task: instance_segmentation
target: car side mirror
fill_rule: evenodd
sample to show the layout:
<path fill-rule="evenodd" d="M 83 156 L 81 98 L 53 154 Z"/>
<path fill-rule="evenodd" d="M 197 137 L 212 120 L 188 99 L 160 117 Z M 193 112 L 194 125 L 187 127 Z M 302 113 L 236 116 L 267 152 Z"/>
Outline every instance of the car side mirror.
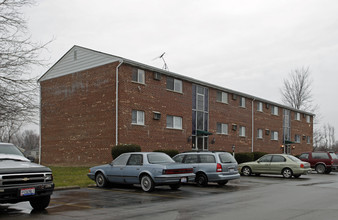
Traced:
<path fill-rule="evenodd" d="M 32 162 L 36 161 L 35 160 L 35 158 L 31 156 L 28 156 L 27 159 L 28 159 Z"/>

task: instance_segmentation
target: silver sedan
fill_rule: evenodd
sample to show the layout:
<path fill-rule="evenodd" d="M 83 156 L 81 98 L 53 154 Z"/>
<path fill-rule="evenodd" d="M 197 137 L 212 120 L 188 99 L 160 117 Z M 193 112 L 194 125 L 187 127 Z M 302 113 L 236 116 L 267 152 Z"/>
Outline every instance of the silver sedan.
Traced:
<path fill-rule="evenodd" d="M 112 163 L 104 165 L 92 167 L 88 173 L 88 177 L 96 182 L 97 187 L 106 187 L 109 183 L 126 184 L 141 184 L 142 189 L 147 192 L 153 191 L 156 185 L 168 185 L 173 189 L 178 189 L 181 185 L 181 183 L 189 182 L 193 182 L 195 178 L 192 166 L 188 165 L 175 163 L 167 154 L 156 152 L 134 152 L 132 153 L 125 153 L 116 158 Z"/>

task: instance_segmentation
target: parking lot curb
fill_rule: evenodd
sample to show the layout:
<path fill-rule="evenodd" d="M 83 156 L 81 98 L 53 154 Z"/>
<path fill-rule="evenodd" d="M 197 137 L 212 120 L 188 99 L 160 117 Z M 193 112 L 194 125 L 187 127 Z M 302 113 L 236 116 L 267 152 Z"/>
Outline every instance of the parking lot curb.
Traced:
<path fill-rule="evenodd" d="M 54 190 L 55 191 L 67 190 L 74 189 L 79 189 L 82 187 L 78 186 L 65 186 L 63 187 L 55 187 Z"/>

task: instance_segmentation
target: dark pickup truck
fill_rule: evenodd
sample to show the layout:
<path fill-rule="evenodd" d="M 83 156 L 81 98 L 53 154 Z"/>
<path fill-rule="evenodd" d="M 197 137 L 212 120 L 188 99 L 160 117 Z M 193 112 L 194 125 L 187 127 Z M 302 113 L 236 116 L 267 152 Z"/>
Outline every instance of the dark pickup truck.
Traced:
<path fill-rule="evenodd" d="M 0 203 L 15 203 L 25 201 L 29 201 L 32 207 L 36 210 L 43 210 L 49 205 L 50 197 L 53 192 L 54 188 L 53 178 L 51 169 L 47 167 L 33 163 L 24 156 L 13 144 L 5 143 L 0 143 Z"/>

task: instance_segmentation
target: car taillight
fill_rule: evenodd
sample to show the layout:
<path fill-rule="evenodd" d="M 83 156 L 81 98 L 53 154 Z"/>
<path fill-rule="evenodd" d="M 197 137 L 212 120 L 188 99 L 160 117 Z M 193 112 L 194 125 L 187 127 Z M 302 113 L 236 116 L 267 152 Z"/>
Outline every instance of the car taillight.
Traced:
<path fill-rule="evenodd" d="M 170 169 L 164 170 L 163 169 L 162 174 L 176 174 L 189 173 L 193 173 L 193 168 L 187 168 L 185 169 Z"/>
<path fill-rule="evenodd" d="M 304 168 L 304 164 L 300 164 L 300 168 Z"/>
<path fill-rule="evenodd" d="M 222 165 L 219 163 L 217 163 L 216 173 L 217 172 L 222 172 Z"/>

